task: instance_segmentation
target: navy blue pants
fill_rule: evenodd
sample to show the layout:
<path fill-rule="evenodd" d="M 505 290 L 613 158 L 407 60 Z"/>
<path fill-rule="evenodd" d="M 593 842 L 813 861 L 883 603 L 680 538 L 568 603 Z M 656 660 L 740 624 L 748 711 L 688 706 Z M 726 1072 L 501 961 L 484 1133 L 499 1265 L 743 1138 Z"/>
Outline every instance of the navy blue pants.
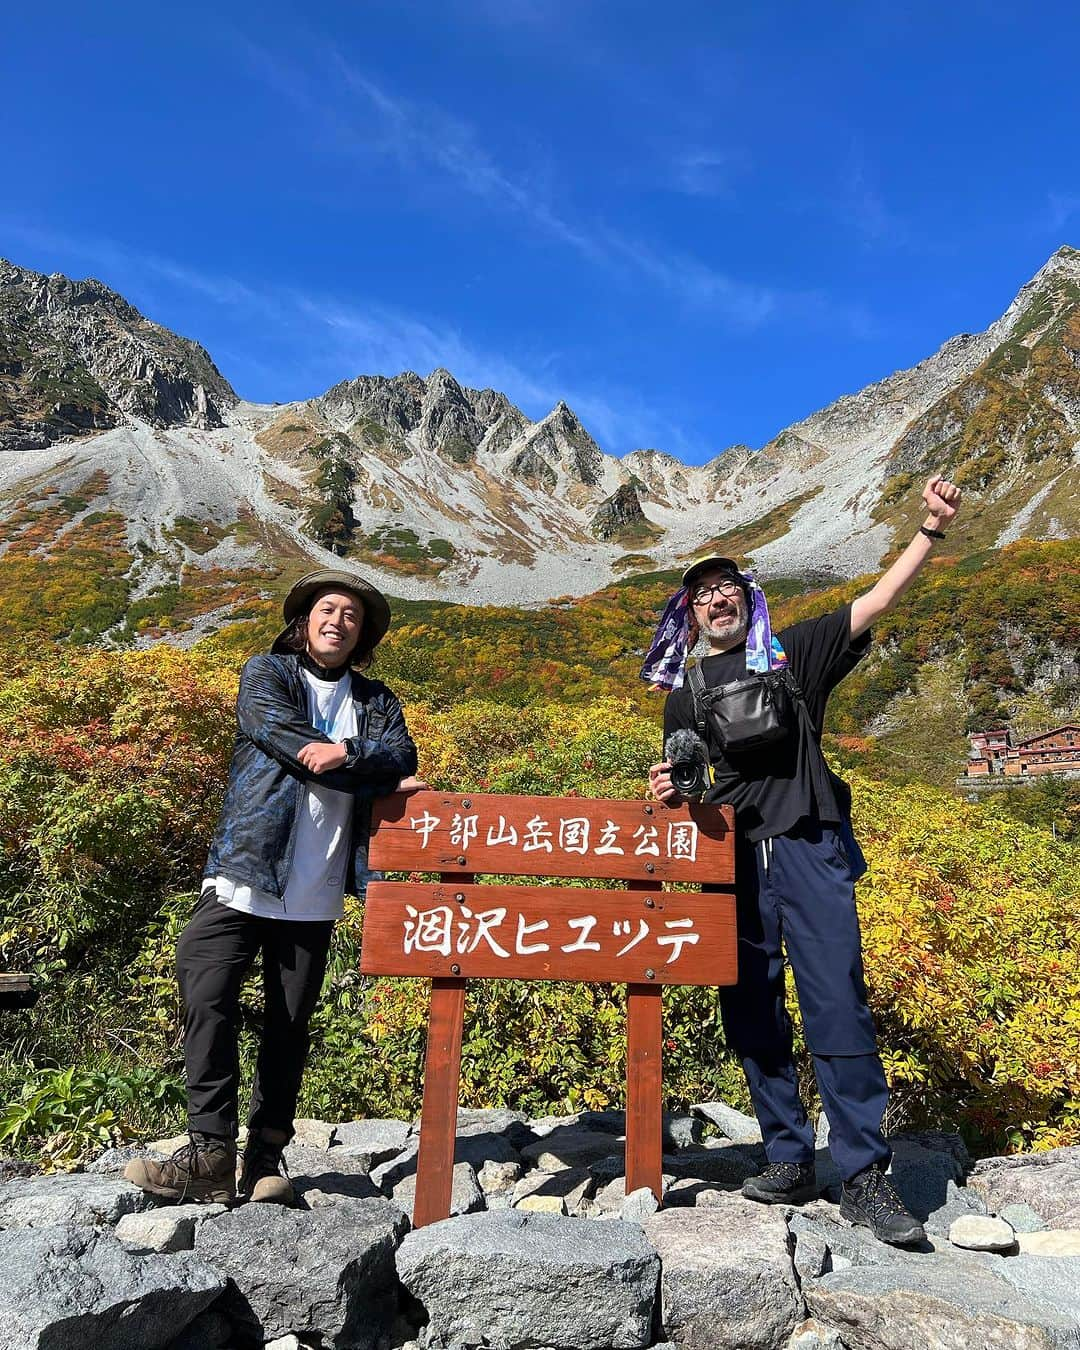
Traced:
<path fill-rule="evenodd" d="M 817 1084 L 830 1128 L 830 1151 L 845 1181 L 873 1163 L 888 1161 L 891 1153 L 880 1128 L 888 1093 L 865 991 L 860 936 L 851 870 L 841 837 L 833 827 L 805 821 L 796 830 L 755 845 L 741 845 L 736 866 L 739 983 L 719 991 L 726 1041 L 741 1059 L 770 1162 L 808 1162 L 814 1159 L 814 1132 L 800 1100 L 793 1055 L 792 1027 L 785 1006 L 784 946 L 794 976 L 807 1044 L 812 1054 Z"/>

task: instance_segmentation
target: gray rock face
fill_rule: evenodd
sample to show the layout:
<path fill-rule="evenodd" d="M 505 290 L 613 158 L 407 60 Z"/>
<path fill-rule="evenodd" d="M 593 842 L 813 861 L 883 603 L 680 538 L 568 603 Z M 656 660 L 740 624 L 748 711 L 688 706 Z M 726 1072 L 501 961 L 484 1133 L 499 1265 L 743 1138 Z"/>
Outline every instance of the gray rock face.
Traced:
<path fill-rule="evenodd" d="M 450 1215 L 462 1215 L 483 1211 L 486 1207 L 485 1195 L 479 1184 L 477 1175 L 469 1163 L 456 1163 L 453 1170 L 450 1206 Z M 396 1184 L 391 1193 L 391 1200 L 412 1220 L 416 1194 L 416 1173 L 408 1173 Z"/>
<path fill-rule="evenodd" d="M 122 1216 L 115 1229 L 115 1236 L 130 1248 L 161 1253 L 191 1250 L 194 1244 L 195 1230 L 202 1223 L 227 1211 L 224 1204 L 190 1204 L 169 1206 Z"/>
<path fill-rule="evenodd" d="M 764 1153 L 745 1146 L 731 1144 L 723 1147 L 688 1150 L 665 1156 L 663 1163 L 664 1171 L 673 1175 L 677 1180 L 692 1179 L 714 1186 L 738 1188 L 747 1177 L 756 1174 L 765 1164 Z"/>
<path fill-rule="evenodd" d="M 3 372 L 15 395 L 16 415 L 0 435 L 0 449 L 23 449 L 44 445 L 64 436 L 78 435 L 115 426 L 125 411 L 158 426 L 186 425 L 207 428 L 221 425 L 221 412 L 237 403 L 236 396 L 203 348 L 148 321 L 119 295 L 95 280 L 74 281 L 60 275 L 46 276 L 0 261 L 0 347 L 29 353 Z"/>
<path fill-rule="evenodd" d="M 455 1144 L 455 1163 L 467 1162 L 478 1173 L 487 1162 L 521 1163 L 521 1156 L 503 1135 L 484 1132 L 474 1135 L 458 1135 Z M 389 1194 L 403 1178 L 416 1172 L 419 1143 L 418 1137 L 412 1137 L 404 1150 L 393 1158 L 373 1169 L 371 1178 L 384 1194 Z"/>
<path fill-rule="evenodd" d="M 306 1339 L 356 1350 L 376 1350 L 391 1326 L 397 1309 L 393 1251 L 409 1223 L 402 1212 L 385 1200 L 341 1199 L 337 1203 L 307 1212 L 268 1205 L 248 1205 L 202 1224 L 196 1235 L 196 1254 L 234 1281 L 225 1305 L 232 1322 L 258 1343 L 293 1332 Z"/>
<path fill-rule="evenodd" d="M 147 1157 L 161 1162 L 168 1156 L 142 1144 L 132 1144 L 108 1149 L 86 1166 L 85 1172 L 96 1175 L 122 1173 L 128 1162 L 141 1157 Z"/>
<path fill-rule="evenodd" d="M 376 1198 L 382 1193 L 369 1176 L 369 1156 L 365 1151 L 355 1154 L 348 1148 L 331 1148 L 326 1150 L 291 1144 L 285 1151 L 284 1159 L 297 1194 L 312 1204 L 311 1195 L 317 1192 L 324 1202 L 335 1197 L 359 1199 Z"/>
<path fill-rule="evenodd" d="M 837 1329 L 847 1350 L 905 1350 L 925 1346 L 941 1350 L 1059 1350 L 1076 1346 L 1077 1321 L 1046 1302 L 1026 1297 L 994 1268 L 981 1269 L 974 1262 L 964 1267 L 962 1278 L 949 1263 L 928 1260 L 921 1263 L 899 1262 L 834 1271 L 803 1288 L 809 1312 L 824 1323 Z M 990 1257 L 1005 1270 L 1010 1260 Z"/>
<path fill-rule="evenodd" d="M 116 1224 L 122 1216 L 156 1208 L 156 1201 L 136 1186 L 109 1175 L 69 1174 L 11 1179 L 0 1191 L 0 1228 L 43 1227 L 66 1224 L 94 1227 Z"/>
<path fill-rule="evenodd" d="M 782 1344 L 805 1314 L 789 1249 L 783 1210 L 735 1198 L 721 1209 L 670 1210 L 645 1219 L 643 1230 L 660 1255 L 663 1334 L 678 1344 L 707 1350 L 774 1350 Z"/>
<path fill-rule="evenodd" d="M 986 1214 L 986 1207 L 981 1197 L 975 1192 L 965 1187 L 958 1187 L 951 1179 L 946 1182 L 946 1196 L 944 1204 L 931 1211 L 924 1220 L 924 1227 L 928 1233 L 934 1234 L 947 1235 L 952 1224 L 965 1216 L 977 1218 Z"/>
<path fill-rule="evenodd" d="M 626 1195 L 619 1211 L 619 1217 L 624 1221 L 636 1223 L 640 1223 L 650 1216 L 658 1212 L 660 1206 L 657 1198 L 648 1187 L 641 1187 Z"/>
<path fill-rule="evenodd" d="M 0 1269 L 3 1273 L 3 1297 L 0 1301 L 0 1350 L 160 1350 L 168 1345 L 225 1290 L 225 1279 L 194 1254 L 135 1256 L 110 1233 L 69 1225 L 0 1230 Z"/>
<path fill-rule="evenodd" d="M 572 1347 L 578 1350 L 628 1350 L 649 1345 L 659 1265 L 657 1256 L 638 1228 L 614 1220 L 601 1224 L 513 1210 L 446 1220 L 410 1234 L 397 1252 L 398 1277 L 428 1312 L 427 1342 L 432 1347 L 485 1344 L 496 1346 Z"/>
<path fill-rule="evenodd" d="M 1055 1227 L 1080 1227 L 1080 1145 L 1038 1153 L 980 1160 L 974 1168 L 968 1184 L 983 1197 L 989 1209 L 999 1212 L 1005 1204 L 1024 1203 Z"/>
<path fill-rule="evenodd" d="M 323 1150 L 329 1149 L 335 1139 L 336 1128 L 333 1124 L 313 1118 L 297 1118 L 294 1122 L 294 1132 L 292 1141 L 294 1145 Z"/>
<path fill-rule="evenodd" d="M 556 1129 L 535 1143 L 527 1145 L 520 1154 L 523 1160 L 545 1172 L 554 1172 L 558 1170 L 583 1166 L 613 1154 L 613 1137 L 605 1131 L 586 1129 Z"/>
<path fill-rule="evenodd" d="M 931 1226 L 946 1234 L 949 1223 L 961 1213 L 976 1210 L 980 1202 L 972 1196 L 970 1206 L 962 1195 L 958 1198 L 955 1191 L 964 1181 L 964 1168 L 950 1152 L 930 1150 L 907 1140 L 890 1140 L 894 1149 L 890 1175 L 894 1185 L 910 1212 L 920 1220 L 929 1222 L 935 1216 Z"/>
<path fill-rule="evenodd" d="M 761 1143 L 762 1139 L 760 1128 L 755 1118 L 733 1108 L 720 1100 L 694 1104 L 691 1108 L 693 1115 L 713 1125 L 728 1139 L 736 1143 Z"/>
<path fill-rule="evenodd" d="M 1045 1229 L 1047 1225 L 1042 1219 L 1029 1205 L 1022 1203 L 1014 1203 L 1003 1206 L 1000 1211 L 1000 1216 L 1018 1233 L 1030 1233 Z"/>
<path fill-rule="evenodd" d="M 623 531 L 645 525 L 646 519 L 636 489 L 632 483 L 625 483 L 601 503 L 594 514 L 590 528 L 600 540 L 616 539 Z"/>
<path fill-rule="evenodd" d="M 392 1158 L 405 1148 L 411 1127 L 407 1121 L 395 1119 L 368 1119 L 343 1123 L 336 1127 L 333 1144 L 334 1150 L 345 1149 L 354 1158 L 368 1157 L 367 1171 Z"/>
<path fill-rule="evenodd" d="M 959 1247 L 976 1251 L 1008 1252 L 1016 1247 L 1016 1234 L 1010 1225 L 1002 1219 L 987 1216 L 965 1215 L 955 1220 L 950 1226 L 948 1233 L 949 1241 Z"/>
<path fill-rule="evenodd" d="M 504 1108 L 459 1108 L 455 1133 L 459 1137 L 471 1137 L 479 1135 L 503 1135 L 514 1149 L 519 1151 L 536 1139 L 525 1113 Z M 419 1121 L 412 1131 L 419 1134 Z"/>
<path fill-rule="evenodd" d="M 565 1205 L 565 1213 L 573 1215 L 583 1215 L 587 1203 L 592 1199 L 596 1189 L 596 1180 L 586 1169 L 563 1169 L 550 1174 L 537 1169 L 524 1176 L 514 1188 L 511 1203 L 514 1207 L 521 1206 L 527 1198 L 561 1198 Z"/>

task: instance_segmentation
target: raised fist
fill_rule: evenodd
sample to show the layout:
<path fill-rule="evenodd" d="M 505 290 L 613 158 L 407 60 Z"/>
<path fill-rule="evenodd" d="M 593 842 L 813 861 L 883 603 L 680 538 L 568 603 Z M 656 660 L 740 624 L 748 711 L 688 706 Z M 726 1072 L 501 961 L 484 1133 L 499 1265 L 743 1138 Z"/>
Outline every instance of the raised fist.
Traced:
<path fill-rule="evenodd" d="M 922 497 L 929 513 L 940 522 L 950 521 L 955 517 L 962 498 L 962 492 L 957 486 L 941 476 L 935 476 L 930 479 L 923 490 Z"/>

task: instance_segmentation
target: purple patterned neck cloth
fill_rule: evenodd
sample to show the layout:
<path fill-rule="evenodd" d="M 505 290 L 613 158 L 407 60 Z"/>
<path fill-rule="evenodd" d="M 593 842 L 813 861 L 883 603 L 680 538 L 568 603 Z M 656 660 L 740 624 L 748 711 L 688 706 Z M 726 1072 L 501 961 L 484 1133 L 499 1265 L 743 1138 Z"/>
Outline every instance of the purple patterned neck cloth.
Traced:
<path fill-rule="evenodd" d="M 688 589 L 683 587 L 673 595 L 666 606 L 639 675 L 655 689 L 671 691 L 682 687 L 689 650 L 689 636 L 692 616 Z M 787 664 L 787 657 L 778 640 L 773 634 L 765 594 L 749 570 L 739 574 L 749 583 L 752 603 L 746 643 L 746 668 L 748 673 L 761 673 L 784 668 Z"/>

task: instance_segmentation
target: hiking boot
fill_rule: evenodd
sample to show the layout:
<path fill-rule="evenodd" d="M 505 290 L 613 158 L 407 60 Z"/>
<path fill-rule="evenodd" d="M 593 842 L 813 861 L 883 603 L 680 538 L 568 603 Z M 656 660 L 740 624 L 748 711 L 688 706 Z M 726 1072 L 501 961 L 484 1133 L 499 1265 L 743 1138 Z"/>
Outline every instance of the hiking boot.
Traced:
<path fill-rule="evenodd" d="M 868 1227 L 876 1238 L 883 1242 L 894 1245 L 906 1245 L 925 1242 L 926 1236 L 922 1224 L 909 1213 L 881 1166 L 875 1165 L 865 1169 L 850 1180 L 843 1183 L 840 1205 L 840 1215 L 854 1224 Z"/>
<path fill-rule="evenodd" d="M 294 1189 L 288 1178 L 282 1152 L 291 1135 L 284 1130 L 252 1129 L 249 1134 L 244 1152 L 239 1191 L 251 1202 L 293 1205 L 296 1199 Z"/>
<path fill-rule="evenodd" d="M 817 1197 L 818 1193 L 814 1163 L 779 1162 L 768 1165 L 761 1174 L 746 1179 L 742 1186 L 742 1193 L 746 1198 L 765 1203 L 802 1204 Z"/>
<path fill-rule="evenodd" d="M 188 1143 L 180 1148 L 166 1161 L 156 1161 L 146 1157 L 133 1159 L 125 1168 L 123 1177 L 150 1194 L 179 1202 L 213 1202 L 230 1203 L 236 1199 L 236 1146 L 233 1140 L 192 1131 Z"/>

